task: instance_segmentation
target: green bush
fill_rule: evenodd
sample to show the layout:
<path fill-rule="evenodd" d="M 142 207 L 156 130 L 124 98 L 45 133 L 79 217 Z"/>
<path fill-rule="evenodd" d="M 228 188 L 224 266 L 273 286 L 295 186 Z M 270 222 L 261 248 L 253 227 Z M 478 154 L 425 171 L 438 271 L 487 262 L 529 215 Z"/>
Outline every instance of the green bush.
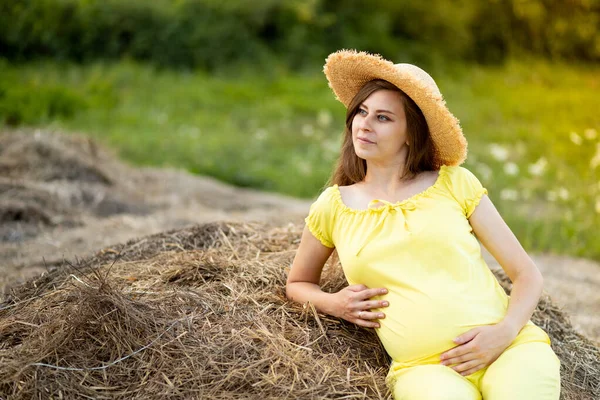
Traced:
<path fill-rule="evenodd" d="M 218 65 L 261 57 L 265 54 L 265 46 L 259 39 L 259 32 L 264 22 L 264 16 L 251 14 L 269 13 L 269 2 L 261 2 L 261 7 L 220 7 L 208 0 L 202 1 L 187 0 L 179 1 L 156 0 L 151 2 L 139 0 L 122 1 L 118 0 L 3 0 L 0 7 L 0 49 L 7 58 L 17 60 L 26 60 L 42 56 L 85 61 L 102 58 L 113 59 L 124 57 L 150 61 L 160 66 L 214 68 Z"/>
<path fill-rule="evenodd" d="M 451 2 L 444 0 L 390 2 L 386 0 L 228 0 L 0 0 L 0 53 L 12 60 L 27 60 L 40 57 L 85 61 L 103 59 L 131 58 L 169 67 L 216 69 L 223 67 L 234 68 L 240 64 L 257 64 L 265 69 L 279 63 L 296 68 L 321 62 L 328 53 L 341 48 L 357 48 L 382 54 L 386 57 L 416 62 L 428 66 L 437 60 L 454 59 L 473 59 L 485 62 L 500 63 L 511 54 L 526 51 L 551 57 L 600 61 L 600 0 L 562 0 L 550 2 L 543 0 L 499 0 L 484 2 L 473 0 L 458 0 Z"/>
<path fill-rule="evenodd" d="M 76 112 L 87 108 L 87 103 L 84 98 L 73 91 L 67 88 L 59 86 L 48 86 L 32 84 L 13 86 L 8 87 L 0 85 L 0 120 L 3 124 L 14 126 L 24 124 L 34 124 L 47 123 L 55 119 L 72 118 Z"/>

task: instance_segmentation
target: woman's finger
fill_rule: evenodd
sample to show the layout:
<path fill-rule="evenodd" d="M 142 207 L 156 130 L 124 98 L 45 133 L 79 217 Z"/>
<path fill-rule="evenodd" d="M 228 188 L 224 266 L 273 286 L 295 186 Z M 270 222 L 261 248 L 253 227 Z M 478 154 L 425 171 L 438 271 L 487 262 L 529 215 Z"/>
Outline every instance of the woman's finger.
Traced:
<path fill-rule="evenodd" d="M 453 357 L 447 358 L 443 360 L 441 364 L 444 365 L 449 366 L 451 365 L 464 363 L 472 360 L 476 359 L 476 357 L 474 353 L 458 353 Z"/>
<path fill-rule="evenodd" d="M 374 289 L 369 289 L 363 290 L 359 292 L 356 292 L 356 298 L 360 300 L 366 300 L 376 296 L 379 296 L 387 293 L 387 289 L 383 288 L 372 288 Z"/>
<path fill-rule="evenodd" d="M 457 346 L 441 355 L 441 361 L 445 362 L 446 361 L 454 361 L 461 356 L 471 353 L 473 351 L 472 347 L 473 347 L 472 343 L 468 343 L 461 345 Z"/>
<path fill-rule="evenodd" d="M 361 319 L 359 318 L 352 322 L 360 326 L 372 328 L 379 328 L 380 324 L 376 322 L 371 320 Z"/>
<path fill-rule="evenodd" d="M 385 314 L 380 312 L 374 312 L 362 310 L 363 311 L 359 311 L 357 315 L 358 319 L 367 320 L 372 320 L 385 318 Z"/>
<path fill-rule="evenodd" d="M 359 309 L 368 310 L 379 308 L 386 307 L 390 304 L 386 301 L 382 300 L 371 300 L 360 303 Z"/>
<path fill-rule="evenodd" d="M 481 364 L 481 360 L 475 359 L 473 360 L 469 360 L 471 361 L 461 363 L 452 367 L 452 369 L 461 374 L 474 368 Z"/>
<path fill-rule="evenodd" d="M 486 366 L 483 364 L 478 364 L 477 366 L 466 371 L 459 373 L 463 376 L 467 376 L 480 370 Z"/>

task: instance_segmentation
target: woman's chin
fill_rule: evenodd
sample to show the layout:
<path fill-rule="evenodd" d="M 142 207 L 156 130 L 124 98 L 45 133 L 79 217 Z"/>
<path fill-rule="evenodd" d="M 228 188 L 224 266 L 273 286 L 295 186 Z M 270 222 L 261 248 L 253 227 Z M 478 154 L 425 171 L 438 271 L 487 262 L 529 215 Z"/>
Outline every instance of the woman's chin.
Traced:
<path fill-rule="evenodd" d="M 369 160 L 375 158 L 375 154 L 376 155 L 374 151 L 370 151 L 363 149 L 359 148 L 355 148 L 355 153 L 357 156 L 358 157 L 362 159 Z"/>

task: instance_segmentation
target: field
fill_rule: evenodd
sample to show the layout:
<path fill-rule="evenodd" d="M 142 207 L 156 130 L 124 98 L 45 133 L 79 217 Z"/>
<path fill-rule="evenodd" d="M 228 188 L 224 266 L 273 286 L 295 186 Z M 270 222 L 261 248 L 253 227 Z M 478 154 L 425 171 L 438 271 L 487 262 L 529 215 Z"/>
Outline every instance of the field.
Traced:
<path fill-rule="evenodd" d="M 344 115 L 344 108 L 335 101 L 318 66 L 313 71 L 292 73 L 277 67 L 259 74 L 251 69 L 227 70 L 220 75 L 159 70 L 130 62 L 93 64 L 85 66 L 45 62 L 15 65 L 0 62 L 0 116 L 6 125 L 26 125 L 87 134 L 116 149 L 124 159 L 138 165 L 174 166 L 236 184 L 306 198 L 313 198 L 324 185 L 336 157 Z M 469 156 L 465 166 L 474 171 L 490 192 L 490 196 L 527 250 L 575 255 L 600 260 L 600 182 L 600 116 L 597 97 L 600 86 L 600 74 L 598 68 L 530 60 L 511 61 L 501 68 L 459 64 L 439 66 L 432 73 L 445 96 L 450 108 L 460 120 L 469 142 Z"/>

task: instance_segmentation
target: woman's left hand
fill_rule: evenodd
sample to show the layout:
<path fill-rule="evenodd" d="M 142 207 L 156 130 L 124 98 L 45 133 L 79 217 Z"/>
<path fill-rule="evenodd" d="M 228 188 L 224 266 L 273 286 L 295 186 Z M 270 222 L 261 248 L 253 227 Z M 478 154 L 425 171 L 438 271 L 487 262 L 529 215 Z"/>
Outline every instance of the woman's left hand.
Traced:
<path fill-rule="evenodd" d="M 454 342 L 459 344 L 459 345 L 441 355 L 441 363 L 448 366 L 455 365 L 451 368 L 464 376 L 469 375 L 479 370 L 488 366 L 496 360 L 515 338 L 518 333 L 512 328 L 499 322 L 499 324 L 493 325 L 481 326 L 470 330 L 456 338 Z"/>

